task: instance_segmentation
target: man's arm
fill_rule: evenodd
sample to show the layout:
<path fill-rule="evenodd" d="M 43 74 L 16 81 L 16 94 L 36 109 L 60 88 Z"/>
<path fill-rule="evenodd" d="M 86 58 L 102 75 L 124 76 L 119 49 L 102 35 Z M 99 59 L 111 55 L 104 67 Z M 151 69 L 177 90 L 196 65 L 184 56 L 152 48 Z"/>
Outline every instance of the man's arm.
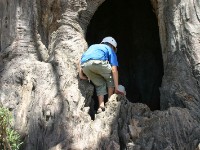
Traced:
<path fill-rule="evenodd" d="M 112 73 L 115 87 L 115 93 L 117 93 L 118 89 L 118 71 L 117 66 L 112 66 Z"/>

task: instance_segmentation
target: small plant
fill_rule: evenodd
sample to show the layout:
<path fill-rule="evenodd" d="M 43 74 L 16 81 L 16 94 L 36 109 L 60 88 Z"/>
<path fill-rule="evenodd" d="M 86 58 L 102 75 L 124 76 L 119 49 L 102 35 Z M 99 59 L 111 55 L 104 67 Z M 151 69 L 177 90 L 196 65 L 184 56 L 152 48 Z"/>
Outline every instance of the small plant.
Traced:
<path fill-rule="evenodd" d="M 20 136 L 16 131 L 11 128 L 11 124 L 12 118 L 11 114 L 8 109 L 1 107 L 0 108 L 0 149 L 3 150 L 19 150 L 19 148 L 22 143 L 21 141 L 20 143 Z"/>

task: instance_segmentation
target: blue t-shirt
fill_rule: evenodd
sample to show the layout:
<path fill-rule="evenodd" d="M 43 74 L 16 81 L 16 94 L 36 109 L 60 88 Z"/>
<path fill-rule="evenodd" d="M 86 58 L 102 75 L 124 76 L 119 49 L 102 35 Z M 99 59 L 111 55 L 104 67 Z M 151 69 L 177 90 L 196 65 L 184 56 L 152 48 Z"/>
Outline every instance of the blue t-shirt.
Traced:
<path fill-rule="evenodd" d="M 93 44 L 95 45 L 91 45 L 85 53 L 83 53 L 81 60 L 81 64 L 82 64 L 87 61 L 90 60 L 108 60 L 112 67 L 113 66 L 118 66 L 118 63 L 116 54 L 113 49 L 109 46 L 105 44 Z"/>

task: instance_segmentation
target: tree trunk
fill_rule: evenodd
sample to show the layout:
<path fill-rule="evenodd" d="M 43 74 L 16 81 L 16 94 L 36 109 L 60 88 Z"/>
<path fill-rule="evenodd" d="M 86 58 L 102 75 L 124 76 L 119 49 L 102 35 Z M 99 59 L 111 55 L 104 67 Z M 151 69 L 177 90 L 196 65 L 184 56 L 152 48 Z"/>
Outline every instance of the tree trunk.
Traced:
<path fill-rule="evenodd" d="M 13 1 L 9 0 L 0 0 L 0 6 L 0 99 L 3 106 L 8 108 L 13 113 L 14 119 L 14 127 L 20 134 L 24 143 L 22 149 L 29 150 L 102 149 L 131 149 L 138 150 L 143 149 L 147 150 L 151 149 L 156 150 L 169 150 L 173 149 L 180 150 L 184 149 L 188 150 L 195 149 L 198 145 L 200 141 L 200 114 L 199 110 L 200 104 L 199 82 L 200 78 L 199 55 L 200 46 L 199 42 L 200 36 L 200 2 L 197 0 L 170 0 L 166 1 L 160 0 L 152 0 L 152 5 L 157 16 L 158 22 L 164 68 L 164 74 L 160 90 L 161 98 L 160 104 L 161 110 L 151 111 L 145 104 L 129 102 L 126 97 L 114 94 L 109 100 L 106 105 L 106 111 L 96 115 L 93 121 L 88 113 L 93 109 L 94 105 L 93 97 L 94 88 L 89 82 L 80 80 L 77 75 L 77 64 L 82 54 L 88 47 L 85 37 L 89 23 L 97 9 L 105 0 L 70 0 L 66 1 L 62 0 L 28 0 L 24 1 L 18 0 Z"/>

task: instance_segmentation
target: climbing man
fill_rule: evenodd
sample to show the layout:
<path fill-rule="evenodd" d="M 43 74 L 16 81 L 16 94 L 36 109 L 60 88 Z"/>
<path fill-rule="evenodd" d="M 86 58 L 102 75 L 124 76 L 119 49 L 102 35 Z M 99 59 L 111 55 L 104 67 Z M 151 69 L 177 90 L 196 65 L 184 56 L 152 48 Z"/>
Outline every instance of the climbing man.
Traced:
<path fill-rule="evenodd" d="M 104 95 L 108 94 L 108 99 L 114 92 L 117 93 L 121 93 L 118 89 L 118 71 L 117 66 L 118 68 L 118 63 L 116 54 L 117 50 L 117 43 L 114 38 L 110 37 L 105 37 L 100 44 L 94 44 L 89 47 L 87 51 L 83 53 L 80 63 L 79 72 L 79 77 L 82 79 L 87 79 L 87 78 L 92 81 L 95 86 L 97 95 L 98 97 L 99 107 L 97 111 L 97 113 L 99 113 L 103 111 L 105 111 L 104 100 Z"/>

